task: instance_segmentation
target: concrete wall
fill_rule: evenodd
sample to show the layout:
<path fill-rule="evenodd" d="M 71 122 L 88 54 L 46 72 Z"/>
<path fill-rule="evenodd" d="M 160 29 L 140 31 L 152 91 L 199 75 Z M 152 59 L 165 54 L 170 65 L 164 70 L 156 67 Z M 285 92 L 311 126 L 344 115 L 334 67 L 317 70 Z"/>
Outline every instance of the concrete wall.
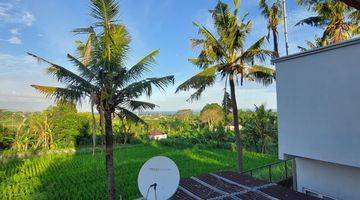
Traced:
<path fill-rule="evenodd" d="M 296 158 L 297 180 L 297 187 L 298 191 L 303 192 L 304 187 L 312 190 L 319 193 L 342 200 L 360 200 L 360 168 L 351 167 L 329 163 L 313 160 L 302 158 Z"/>
<path fill-rule="evenodd" d="M 275 60 L 277 73 L 277 97 L 279 120 L 279 157 L 283 158 L 285 154 L 303 157 L 356 167 L 360 167 L 360 37 L 359 39 L 319 50 Z"/>

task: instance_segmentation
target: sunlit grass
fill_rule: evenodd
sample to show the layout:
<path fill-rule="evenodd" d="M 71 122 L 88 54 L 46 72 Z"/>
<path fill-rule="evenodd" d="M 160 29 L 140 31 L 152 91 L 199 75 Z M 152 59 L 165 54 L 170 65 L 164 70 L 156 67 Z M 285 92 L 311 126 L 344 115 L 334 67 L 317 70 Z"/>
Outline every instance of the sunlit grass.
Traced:
<path fill-rule="evenodd" d="M 8 162 L 4 162 L 0 167 L 0 196 L 6 199 L 106 199 L 105 176 L 105 159 L 103 153 L 99 152 L 93 157 L 91 153 L 47 155 Z M 236 153 L 228 150 L 218 149 L 200 149 L 196 148 L 186 149 L 179 149 L 161 146 L 154 144 L 152 145 L 141 145 L 119 149 L 116 149 L 114 153 L 117 186 L 118 196 L 122 195 L 123 199 L 133 199 L 139 197 L 139 193 L 137 189 L 137 178 L 139 170 L 144 162 L 150 158 L 157 155 L 162 155 L 167 156 L 174 160 L 180 169 L 181 177 L 183 178 L 209 172 L 232 169 L 236 169 Z M 273 157 L 256 153 L 244 152 L 244 165 L 245 169 L 250 169 L 270 163 L 275 162 L 277 159 Z"/>

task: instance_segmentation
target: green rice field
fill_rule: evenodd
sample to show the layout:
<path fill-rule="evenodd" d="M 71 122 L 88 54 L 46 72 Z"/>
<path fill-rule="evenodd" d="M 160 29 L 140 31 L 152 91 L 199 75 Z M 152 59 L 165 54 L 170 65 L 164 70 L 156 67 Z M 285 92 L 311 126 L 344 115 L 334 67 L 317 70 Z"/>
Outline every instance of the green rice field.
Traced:
<path fill-rule="evenodd" d="M 107 195 L 105 185 L 105 157 L 103 153 L 99 151 L 93 157 L 91 153 L 63 154 L 54 154 L 14 160 L 2 160 L 0 167 L 0 195 L 1 199 L 106 199 Z M 137 187 L 137 179 L 138 173 L 142 165 L 145 161 L 154 156 L 161 155 L 169 157 L 175 161 L 179 168 L 182 179 L 183 178 L 204 173 L 232 169 L 236 169 L 236 153 L 229 150 L 219 149 L 203 149 L 197 148 L 179 149 L 152 144 L 137 145 L 118 148 L 114 151 L 114 161 L 116 176 L 117 195 L 119 199 L 134 199 L 139 197 L 139 193 Z M 277 161 L 277 157 L 248 152 L 244 152 L 244 166 L 245 170 L 253 168 Z M 257 176 L 265 178 L 266 172 L 259 171 Z M 276 178 L 276 169 L 274 175 Z"/>

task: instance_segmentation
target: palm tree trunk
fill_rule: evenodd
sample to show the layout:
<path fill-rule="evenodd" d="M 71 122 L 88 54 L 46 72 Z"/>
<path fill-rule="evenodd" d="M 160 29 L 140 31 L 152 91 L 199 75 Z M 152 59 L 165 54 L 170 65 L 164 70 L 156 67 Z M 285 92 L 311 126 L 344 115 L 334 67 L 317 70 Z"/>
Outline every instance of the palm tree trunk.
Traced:
<path fill-rule="evenodd" d="M 115 177 L 113 159 L 113 140 L 112 119 L 112 114 L 111 110 L 106 110 L 105 113 L 105 135 L 106 155 L 106 169 L 107 183 L 108 199 L 111 200 L 115 200 Z"/>
<path fill-rule="evenodd" d="M 93 137 L 92 135 L 93 143 L 93 157 L 95 153 L 96 143 L 96 121 L 94 113 L 94 102 L 92 98 L 91 101 L 91 106 L 92 122 L 92 127 Z"/>
<path fill-rule="evenodd" d="M 274 48 L 275 56 L 276 58 L 279 57 L 278 44 L 278 40 L 277 31 L 278 30 L 274 29 L 271 31 L 273 32 L 273 36 Z"/>
<path fill-rule="evenodd" d="M 242 148 L 241 135 L 239 127 L 238 110 L 237 106 L 235 90 L 234 75 L 231 74 L 229 77 L 230 89 L 232 103 L 233 117 L 234 118 L 233 121 L 234 126 L 235 136 L 237 151 L 238 170 L 240 172 L 242 172 L 243 168 L 242 153 Z"/>
<path fill-rule="evenodd" d="M 105 119 L 104 114 L 104 110 L 102 105 L 101 105 L 97 107 L 98 113 L 99 111 L 100 121 L 100 126 L 102 138 L 102 147 L 104 144 L 104 137 L 103 137 L 105 134 L 105 128 L 104 117 Z"/>

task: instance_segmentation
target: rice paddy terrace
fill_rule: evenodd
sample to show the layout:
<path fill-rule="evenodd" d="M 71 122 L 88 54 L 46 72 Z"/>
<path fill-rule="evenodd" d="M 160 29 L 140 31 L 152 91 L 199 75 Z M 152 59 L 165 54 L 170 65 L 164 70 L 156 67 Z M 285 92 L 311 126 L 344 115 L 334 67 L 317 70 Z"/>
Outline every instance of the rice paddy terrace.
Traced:
<path fill-rule="evenodd" d="M 106 199 L 107 194 L 105 184 L 105 158 L 104 153 L 99 151 L 93 156 L 90 152 L 70 154 L 55 154 L 12 160 L 1 160 L 0 171 L 0 196 L 4 199 Z M 181 178 L 185 178 L 215 171 L 236 169 L 236 153 L 228 150 L 220 149 L 204 149 L 194 148 L 180 149 L 162 146 L 155 144 L 148 144 L 144 145 L 137 145 L 118 148 L 114 151 L 114 161 L 116 176 L 117 195 L 125 199 L 134 199 L 140 196 L 137 187 L 137 179 L 138 173 L 143 163 L 150 158 L 154 156 L 161 155 L 169 157 L 174 160 L 180 169 Z M 277 158 L 266 155 L 246 152 L 244 154 L 244 164 L 245 170 L 253 168 L 277 161 Z"/>

